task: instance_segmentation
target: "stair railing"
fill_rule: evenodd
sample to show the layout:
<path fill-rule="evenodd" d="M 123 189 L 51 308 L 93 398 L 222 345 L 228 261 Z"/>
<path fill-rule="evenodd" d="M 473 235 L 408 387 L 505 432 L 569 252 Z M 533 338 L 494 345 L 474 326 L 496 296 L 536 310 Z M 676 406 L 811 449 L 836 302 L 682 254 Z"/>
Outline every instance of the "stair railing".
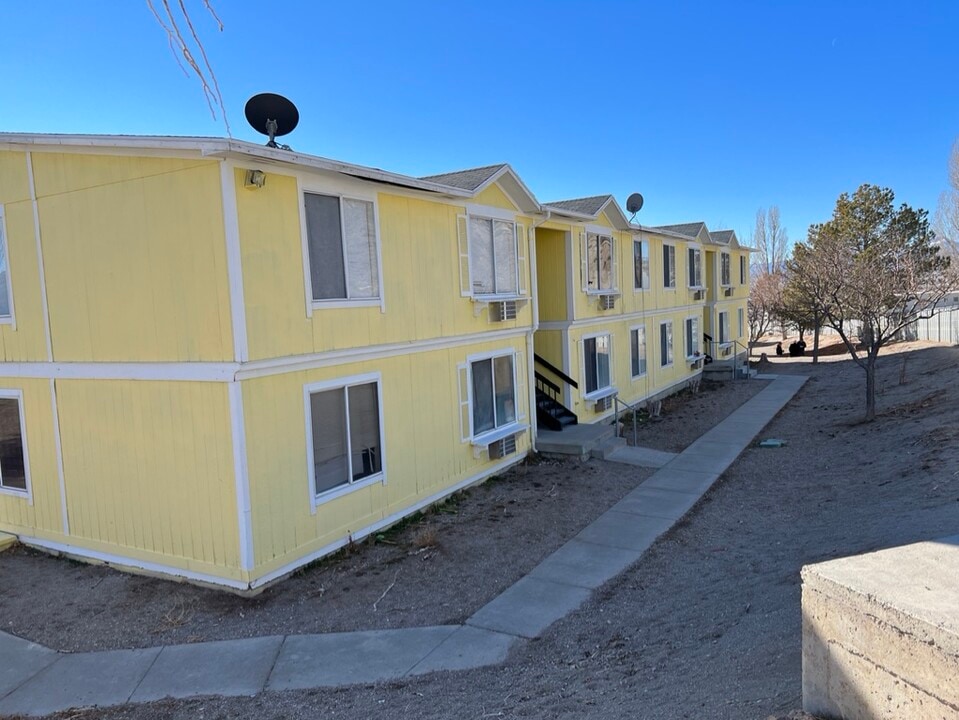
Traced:
<path fill-rule="evenodd" d="M 557 402 L 562 403 L 561 397 L 562 393 L 561 387 L 554 383 L 539 372 L 534 370 L 534 377 L 536 384 L 536 388 Z"/>
<path fill-rule="evenodd" d="M 620 413 L 619 406 L 623 405 L 627 413 L 631 411 L 633 416 L 632 421 L 633 447 L 637 445 L 637 437 L 638 415 L 639 408 L 638 404 L 632 405 L 619 399 L 618 395 L 613 395 L 614 405 L 615 412 L 614 412 L 616 432 L 617 437 L 621 436 L 619 427 L 620 419 Z"/>

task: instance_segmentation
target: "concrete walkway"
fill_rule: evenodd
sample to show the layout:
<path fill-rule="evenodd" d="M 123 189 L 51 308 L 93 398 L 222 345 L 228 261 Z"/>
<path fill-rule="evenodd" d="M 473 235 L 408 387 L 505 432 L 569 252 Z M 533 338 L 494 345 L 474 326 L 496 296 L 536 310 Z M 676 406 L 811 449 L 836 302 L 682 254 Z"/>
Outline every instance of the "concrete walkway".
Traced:
<path fill-rule="evenodd" d="M 0 714 L 43 715 L 73 707 L 101 706 L 204 695 L 254 695 L 262 691 L 330 687 L 386 681 L 442 670 L 461 670 L 502 663 L 512 647 L 543 634 L 549 626 L 577 609 L 596 589 L 640 559 L 653 542 L 688 511 L 801 387 L 806 377 L 770 375 L 772 383 L 687 448 L 537 566 L 530 573 L 479 610 L 462 625 L 310 635 L 275 636 L 129 650 L 76 653 L 59 653 L 0 631 Z"/>

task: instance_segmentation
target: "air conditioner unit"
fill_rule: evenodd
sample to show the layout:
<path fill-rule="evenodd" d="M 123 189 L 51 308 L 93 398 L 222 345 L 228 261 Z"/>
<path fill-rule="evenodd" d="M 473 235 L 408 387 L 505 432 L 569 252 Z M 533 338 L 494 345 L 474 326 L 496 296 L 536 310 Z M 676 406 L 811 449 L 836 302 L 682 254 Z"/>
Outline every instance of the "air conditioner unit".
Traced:
<path fill-rule="evenodd" d="M 703 299 L 704 297 L 704 290 L 700 289 L 696 290 L 694 290 L 693 295 L 693 299 L 697 301 Z"/>
<path fill-rule="evenodd" d="M 488 454 L 490 459 L 498 459 L 512 454 L 516 452 L 516 435 L 511 435 L 491 443 L 488 447 Z"/>
<path fill-rule="evenodd" d="M 733 295 L 734 289 L 731 287 L 728 287 L 724 288 L 724 294 L 727 298 Z"/>
<path fill-rule="evenodd" d="M 517 313 L 517 305 L 516 301 L 511 300 L 509 301 L 501 301 L 489 303 L 489 317 L 491 322 L 501 322 L 507 320 L 512 320 L 516 319 Z"/>
<path fill-rule="evenodd" d="M 616 295 L 599 295 L 599 305 L 600 309 L 605 310 L 610 310 L 615 308 Z"/>
<path fill-rule="evenodd" d="M 613 401 L 612 396 L 607 396 L 596 401 L 594 405 L 594 411 L 598 413 L 599 412 L 604 412 L 610 409 L 612 405 Z"/>

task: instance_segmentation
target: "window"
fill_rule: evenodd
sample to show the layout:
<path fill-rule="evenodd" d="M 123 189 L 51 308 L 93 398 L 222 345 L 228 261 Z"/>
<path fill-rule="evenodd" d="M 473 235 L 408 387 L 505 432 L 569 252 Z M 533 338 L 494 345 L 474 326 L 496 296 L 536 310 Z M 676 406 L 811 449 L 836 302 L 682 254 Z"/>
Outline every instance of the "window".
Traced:
<path fill-rule="evenodd" d="M 725 252 L 720 253 L 721 263 L 721 286 L 729 286 L 731 283 L 730 254 Z"/>
<path fill-rule="evenodd" d="M 740 271 L 740 285 L 746 285 L 746 257 L 742 254 L 739 259 Z"/>
<path fill-rule="evenodd" d="M 513 356 L 509 354 L 474 361 L 470 365 L 472 396 L 472 427 L 474 436 L 517 422 L 515 382 Z"/>
<path fill-rule="evenodd" d="M 672 364 L 673 360 L 672 321 L 660 323 L 660 354 L 661 366 L 667 366 Z"/>
<path fill-rule="evenodd" d="M 689 248 L 688 253 L 688 262 L 689 288 L 698 288 L 702 287 L 701 252 L 699 248 Z"/>
<path fill-rule="evenodd" d="M 347 488 L 358 483 L 383 478 L 379 381 L 365 378 L 356 382 L 330 387 L 327 383 L 307 387 L 307 409 L 310 431 L 308 437 L 312 459 L 312 488 L 314 496 L 319 496 L 341 488 Z"/>
<path fill-rule="evenodd" d="M 585 389 L 587 395 L 603 390 L 611 386 L 610 357 L 610 335 L 603 335 L 584 339 Z"/>
<path fill-rule="evenodd" d="M 633 244 L 634 266 L 634 289 L 647 289 L 650 283 L 649 274 L 649 264 L 648 249 L 645 242 L 641 240 L 634 240 Z"/>
<path fill-rule="evenodd" d="M 0 323 L 4 320 L 12 320 L 12 297 L 9 278 L 9 268 L 7 260 L 8 249 L 5 228 L 5 223 L 4 208 L 0 204 Z"/>
<path fill-rule="evenodd" d="M 634 379 L 645 374 L 647 370 L 647 362 L 646 335 L 645 326 L 641 326 L 630 330 L 631 353 L 631 374 Z"/>
<path fill-rule="evenodd" d="M 304 201 L 311 287 L 313 301 L 368 299 L 378 299 L 380 290 L 373 202 L 314 193 L 304 193 Z"/>
<path fill-rule="evenodd" d="M 29 485 L 29 475 L 23 431 L 23 419 L 21 413 L 21 399 L 19 391 L 0 391 L 0 491 L 11 491 L 17 493 L 28 493 Z"/>
<path fill-rule="evenodd" d="M 586 242 L 587 291 L 594 291 L 611 290 L 615 288 L 615 282 L 613 268 L 614 257 L 613 240 L 611 236 L 594 233 L 586 233 Z"/>
<path fill-rule="evenodd" d="M 690 358 L 697 356 L 699 353 L 699 322 L 698 318 L 692 317 L 685 320 L 685 340 L 686 356 Z"/>
<path fill-rule="evenodd" d="M 663 245 L 663 278 L 664 288 L 676 288 L 675 248 L 674 245 Z"/>
<path fill-rule="evenodd" d="M 741 338 L 744 336 L 744 310 L 741 308 L 737 309 L 738 331 L 738 337 Z"/>
<path fill-rule="evenodd" d="M 729 343 L 729 331 L 728 312 L 719 312 L 719 344 Z"/>
<path fill-rule="evenodd" d="M 513 222 L 482 217 L 469 216 L 469 253 L 470 269 L 473 293 L 477 295 L 515 295 L 519 292 L 516 226 Z"/>

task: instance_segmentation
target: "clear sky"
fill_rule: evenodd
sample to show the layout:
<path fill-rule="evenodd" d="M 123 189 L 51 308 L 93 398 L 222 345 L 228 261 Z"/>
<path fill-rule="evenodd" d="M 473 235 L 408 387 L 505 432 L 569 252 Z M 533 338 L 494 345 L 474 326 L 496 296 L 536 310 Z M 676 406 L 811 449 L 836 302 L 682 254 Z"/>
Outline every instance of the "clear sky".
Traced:
<path fill-rule="evenodd" d="M 308 2 L 212 0 L 226 28 L 220 34 L 199 0 L 186 0 L 214 67 L 235 138 L 262 142 L 243 119 L 246 98 L 264 90 L 287 95 L 300 107 L 300 127 L 284 140 L 300 151 L 418 176 L 508 161 L 542 202 L 613 192 L 623 206 L 629 192 L 643 192 L 647 203 L 636 220 L 649 225 L 705 220 L 712 229 L 730 227 L 748 241 L 757 208 L 778 205 L 792 240 L 804 238 L 808 224 L 828 219 L 838 194 L 868 182 L 893 188 L 899 200 L 933 211 L 945 184 L 948 153 L 959 134 L 959 2 L 892 2 L 803 1 L 736 2 L 482 1 Z M 183 76 L 169 50 L 164 33 L 142 0 L 0 0 L 0 131 L 225 136 L 224 124 L 210 117 L 197 80 Z"/>

